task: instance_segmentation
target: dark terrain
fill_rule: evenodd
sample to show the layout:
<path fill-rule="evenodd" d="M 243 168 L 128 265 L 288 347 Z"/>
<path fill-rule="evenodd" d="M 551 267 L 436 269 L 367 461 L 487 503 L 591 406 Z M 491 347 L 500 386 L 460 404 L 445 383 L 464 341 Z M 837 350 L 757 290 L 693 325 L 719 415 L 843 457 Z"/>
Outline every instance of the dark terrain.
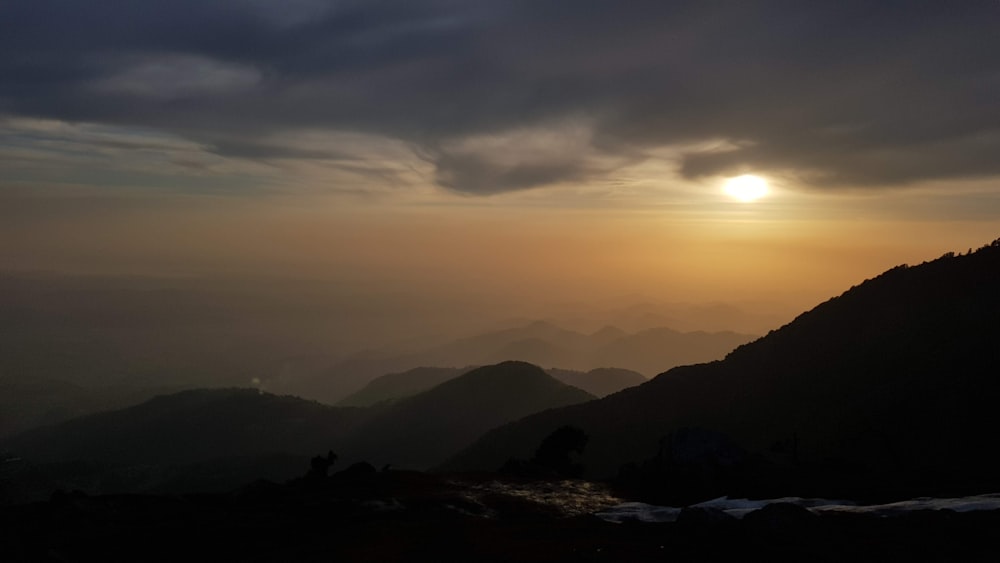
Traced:
<path fill-rule="evenodd" d="M 752 340 L 755 336 L 728 331 L 712 332 L 697 331 L 683 332 L 664 327 L 650 328 L 631 333 L 610 326 L 589 334 L 565 329 L 546 321 L 535 321 L 519 327 L 487 332 L 449 342 L 441 345 L 400 354 L 392 351 L 366 351 L 346 358 L 322 372 L 288 381 L 281 387 L 281 391 L 332 403 L 336 403 L 359 392 L 369 383 L 385 374 L 402 372 L 417 366 L 460 367 L 493 364 L 509 360 L 525 361 L 545 368 L 556 367 L 565 370 L 583 371 L 612 366 L 648 375 L 654 374 L 674 366 L 708 361 L 719 358 L 735 347 Z"/>
<path fill-rule="evenodd" d="M 262 561 L 319 560 L 348 561 L 568 561 L 873 561 L 914 560 L 995 561 L 995 533 L 1000 525 L 1000 512 L 921 512 L 889 518 L 860 515 L 815 515 L 793 506 L 774 505 L 737 521 L 706 511 L 688 510 L 675 524 L 607 523 L 591 515 L 510 494 L 488 479 L 401 472 L 376 473 L 372 471 L 314 481 L 301 480 L 284 486 L 260 482 L 230 494 L 153 496 L 59 494 L 47 502 L 6 508 L 0 511 L 0 523 L 7 537 L 4 547 L 5 561 L 168 561 L 199 559 Z M 567 487 L 563 481 L 543 487 L 550 491 Z"/>
<path fill-rule="evenodd" d="M 729 493 L 766 496 L 787 495 L 867 498 L 947 495 L 1000 490 L 1000 455 L 993 445 L 1000 423 L 1000 379 L 1000 244 L 1000 240 L 967 255 L 950 255 L 912 267 L 898 266 L 804 313 L 784 327 L 733 351 L 725 360 L 675 368 L 642 385 L 593 402 L 537 414 L 493 431 L 442 467 L 450 470 L 495 468 L 511 457 L 525 457 L 536 443 L 559 426 L 581 427 L 591 438 L 582 460 L 589 476 L 647 484 L 646 490 L 661 500 L 697 500 Z"/>
<path fill-rule="evenodd" d="M 390 403 L 419 393 L 471 371 L 474 367 L 460 368 L 445 368 L 421 367 L 398 373 L 392 373 L 374 379 L 359 391 L 338 402 L 337 406 L 371 406 Z M 648 380 L 639 373 L 629 370 L 617 368 L 596 368 L 586 372 L 556 368 L 548 368 L 545 372 L 563 383 L 583 390 L 598 397 L 603 397 L 626 388 L 644 383 Z"/>
<path fill-rule="evenodd" d="M 971 253 L 892 269 L 806 312 L 789 324 L 715 362 L 675 368 L 642 385 L 600 399 L 555 380 L 538 367 L 517 361 L 477 369 L 417 394 L 368 409 L 344 408 L 243 390 L 188 392 L 22 434 L 5 442 L 5 447 L 26 457 L 4 461 L 5 487 L 16 465 L 32 476 L 31 459 L 99 458 L 135 469 L 149 462 L 203 462 L 211 453 L 229 456 L 231 469 L 249 456 L 296 450 L 297 479 L 254 482 L 227 492 L 195 494 L 180 486 L 170 494 L 86 494 L 66 486 L 44 501 L 0 506 L 0 523 L 11 538 L 4 550 L 11 560 L 173 560 L 192 556 L 268 561 L 331 558 L 350 561 L 555 561 L 776 560 L 780 561 L 993 560 L 1000 511 L 921 510 L 890 517 L 838 512 L 818 514 L 788 503 L 771 504 L 738 520 L 715 509 L 687 508 L 674 523 L 605 522 L 593 514 L 627 499 L 682 506 L 720 496 L 760 498 L 799 496 L 886 502 L 920 496 L 944 497 L 1000 491 L 1000 456 L 993 446 L 1000 423 L 1000 345 L 1000 240 Z M 376 467 L 357 459 L 381 462 L 387 452 L 416 464 L 441 464 L 433 474 Z"/>
<path fill-rule="evenodd" d="M 0 503 L 45 498 L 57 488 L 78 489 L 91 493 L 217 491 L 232 488 L 259 477 L 281 481 L 294 477 L 312 454 L 334 449 L 346 464 L 365 460 L 380 466 L 390 464 L 398 468 L 425 469 L 455 454 L 489 429 L 536 412 L 594 399 L 594 395 L 556 380 L 537 367 L 518 361 L 478 368 L 415 395 L 368 408 L 335 407 L 290 396 L 277 396 L 251 389 L 192 390 L 158 397 L 129 408 L 89 415 L 21 433 L 0 442 L 5 459 L 15 459 L 0 466 Z"/>

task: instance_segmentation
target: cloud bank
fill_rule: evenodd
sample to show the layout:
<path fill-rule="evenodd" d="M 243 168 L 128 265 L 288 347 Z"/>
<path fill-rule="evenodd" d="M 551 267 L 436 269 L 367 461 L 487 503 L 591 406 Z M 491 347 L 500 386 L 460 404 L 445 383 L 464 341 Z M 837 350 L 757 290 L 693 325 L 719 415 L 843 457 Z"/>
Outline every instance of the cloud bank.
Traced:
<path fill-rule="evenodd" d="M 815 2 L 524 0 L 481 2 L 438 0 L 333 1 L 309 0 L 261 0 L 80 2 L 76 0 L 14 0 L 0 4 L 0 116 L 140 129 L 183 140 L 214 156 L 264 162 L 290 158 L 357 167 L 343 144 L 285 145 L 273 141 L 303 132 L 324 132 L 327 140 L 359 135 L 407 146 L 430 167 L 429 181 L 458 192 L 486 194 L 609 177 L 623 164 L 644 159 L 663 147 L 680 147 L 675 168 L 687 180 L 752 171 L 787 176 L 812 188 L 875 188 L 1000 174 L 1000 33 L 1000 2 L 982 0 L 960 2 L 870 1 Z M 8 153 L 31 141 L 7 135 L 4 146 Z M 706 149 L 706 140 L 726 141 Z"/>

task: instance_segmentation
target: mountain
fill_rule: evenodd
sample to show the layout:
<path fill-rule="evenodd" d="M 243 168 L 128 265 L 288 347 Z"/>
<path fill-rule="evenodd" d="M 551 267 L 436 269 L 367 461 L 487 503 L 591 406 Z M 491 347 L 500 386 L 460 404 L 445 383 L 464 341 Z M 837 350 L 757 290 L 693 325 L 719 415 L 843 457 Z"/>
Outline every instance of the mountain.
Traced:
<path fill-rule="evenodd" d="M 15 484 L 0 471 L 0 493 L 8 494 L 11 486 L 44 492 L 59 488 L 79 488 L 96 492 L 168 490 L 224 490 L 261 477 L 282 481 L 304 473 L 310 457 L 331 450 L 340 455 L 341 465 L 363 460 L 422 468 L 442 462 L 489 429 L 539 411 L 595 399 L 593 395 L 557 381 L 536 366 L 519 362 L 507 362 L 472 370 L 412 396 L 366 408 L 333 407 L 295 397 L 267 394 L 255 389 L 192 390 L 160 396 L 128 408 L 83 416 L 9 437 L 0 446 L 6 457 L 37 467 L 16 471 L 22 475 L 39 474 Z M 425 384 L 427 376 L 440 376 L 445 370 L 424 369 L 411 374 Z M 18 469 L 4 461 L 3 472 Z"/>
<path fill-rule="evenodd" d="M 604 366 L 618 366 L 647 374 L 656 374 L 678 365 L 706 362 L 719 359 L 738 346 L 755 338 L 749 335 L 726 331 L 713 333 L 701 332 L 682 332 L 662 327 L 641 331 L 618 338 L 596 348 L 589 353 L 591 363 Z"/>
<path fill-rule="evenodd" d="M 71 382 L 39 376 L 27 376 L 19 373 L 0 376 L 0 440 L 29 429 L 53 424 L 87 414 L 135 405 L 158 395 L 179 390 L 170 386 L 150 387 L 124 384 L 92 387 L 79 385 Z"/>
<path fill-rule="evenodd" d="M 404 372 L 387 374 L 371 381 L 362 389 L 338 402 L 338 406 L 368 407 L 387 402 L 391 402 L 420 393 L 448 380 L 453 379 L 474 368 L 452 368 L 418 367 Z"/>
<path fill-rule="evenodd" d="M 84 416 L 54 425 L 25 432 L 3 442 L 2 447 L 32 461 L 93 460 L 114 463 L 139 464 L 187 464 L 222 458 L 279 453 L 314 455 L 333 447 L 354 430 L 364 417 L 364 411 L 332 407 L 294 397 L 270 395 L 252 389 L 185 390 L 176 394 L 159 396 L 136 406 Z"/>
<path fill-rule="evenodd" d="M 748 458 L 767 461 L 775 480 L 789 472 L 825 491 L 890 490 L 935 494 L 1000 488 L 1000 456 L 993 445 L 1000 426 L 1000 321 L 1000 239 L 974 253 L 956 256 L 952 254 L 913 267 L 899 266 L 865 282 L 797 317 L 794 321 L 752 343 L 740 346 L 721 361 L 674 368 L 645 384 L 593 402 L 540 413 L 492 431 L 443 466 L 448 469 L 497 468 L 511 456 L 527 458 L 545 436 L 563 425 L 579 426 L 591 437 L 582 460 L 592 476 L 613 476 L 626 462 L 648 467 L 675 457 L 674 443 L 695 428 L 704 451 L 747 452 Z"/>
<path fill-rule="evenodd" d="M 456 340 L 444 345 L 404 354 L 383 353 L 371 351 L 358 354 L 344 360 L 321 375 L 293 382 L 285 391 L 335 404 L 358 392 L 369 382 L 387 373 L 403 372 L 417 366 L 457 367 L 492 364 L 507 360 L 523 361 L 548 368 L 587 371 L 600 367 L 613 366 L 645 374 L 655 374 L 674 366 L 719 359 L 734 348 L 753 339 L 752 335 L 729 332 L 681 332 L 665 328 L 648 329 L 632 334 L 610 325 L 590 334 L 566 330 L 546 321 L 536 321 L 523 326 L 484 333 Z"/>
<path fill-rule="evenodd" d="M 625 369 L 615 368 L 596 368 L 586 372 L 553 368 L 545 370 L 553 377 L 564 383 L 584 390 L 598 397 L 603 397 L 629 387 L 639 385 L 647 381 L 646 377 L 637 372 Z"/>
<path fill-rule="evenodd" d="M 627 337 L 630 334 L 617 326 L 607 325 L 590 335 L 589 339 L 594 344 L 601 346 L 605 345 L 617 340 Z"/>
<path fill-rule="evenodd" d="M 421 367 L 399 373 L 388 374 L 373 380 L 359 391 L 337 403 L 338 406 L 348 406 L 363 407 L 389 403 L 420 393 L 448 380 L 453 379 L 476 368 L 443 368 Z M 561 382 L 583 390 L 598 397 L 602 397 L 628 387 L 634 386 L 645 382 L 646 378 L 637 372 L 615 368 L 598 368 L 585 372 L 553 368 L 544 371 Z"/>
<path fill-rule="evenodd" d="M 522 326 L 486 332 L 453 340 L 441 345 L 401 353 L 393 350 L 366 350 L 347 357 L 320 374 L 290 382 L 284 391 L 334 404 L 360 391 L 370 382 L 386 374 L 404 372 L 418 366 L 460 367 L 486 365 L 513 359 L 532 362 L 544 365 L 555 365 L 543 360 L 557 358 L 558 363 L 565 359 L 567 350 L 578 349 L 586 339 L 586 335 L 563 329 L 545 321 L 535 321 Z"/>
<path fill-rule="evenodd" d="M 781 307 L 777 304 L 767 304 L 766 309 L 772 312 L 766 314 L 748 311 L 743 308 L 728 303 L 656 303 L 642 302 L 615 310 L 605 311 L 602 317 L 631 332 L 639 332 L 643 330 L 668 326 L 683 332 L 694 332 L 699 331 L 714 332 L 727 330 L 750 333 L 761 332 L 780 325 L 784 319 L 782 315 L 774 314 L 774 309 Z"/>
<path fill-rule="evenodd" d="M 540 411 L 590 401 L 595 396 L 558 381 L 536 366 L 522 362 L 507 361 L 499 364 L 478 368 L 417 395 L 389 405 L 348 440 L 341 449 L 353 458 L 365 459 L 378 465 L 388 463 L 409 468 L 425 468 L 441 462 L 468 445 L 489 429 Z"/>
<path fill-rule="evenodd" d="M 47 498 L 54 490 L 81 490 L 89 493 L 226 491 L 261 478 L 280 482 L 303 474 L 314 455 L 336 448 L 370 413 L 360 409 L 336 408 L 293 397 L 266 394 L 254 389 L 201 389 L 159 396 L 132 407 L 78 417 L 61 423 L 20 433 L 0 443 L 4 463 L 0 463 L 0 499 L 25 502 Z"/>
<path fill-rule="evenodd" d="M 427 352 L 447 357 L 464 356 L 468 358 L 480 357 L 486 355 L 495 355 L 498 351 L 521 342 L 544 342 L 557 349 L 567 350 L 576 348 L 587 341 L 586 335 L 573 331 L 564 329 L 546 321 L 535 321 L 524 326 L 484 333 L 471 337 L 459 339 L 451 343 Z"/>
<path fill-rule="evenodd" d="M 488 363 L 495 363 L 510 359 L 514 359 L 539 365 L 577 365 L 576 355 L 573 349 L 557 345 L 540 338 L 526 338 L 506 344 L 487 356 Z"/>

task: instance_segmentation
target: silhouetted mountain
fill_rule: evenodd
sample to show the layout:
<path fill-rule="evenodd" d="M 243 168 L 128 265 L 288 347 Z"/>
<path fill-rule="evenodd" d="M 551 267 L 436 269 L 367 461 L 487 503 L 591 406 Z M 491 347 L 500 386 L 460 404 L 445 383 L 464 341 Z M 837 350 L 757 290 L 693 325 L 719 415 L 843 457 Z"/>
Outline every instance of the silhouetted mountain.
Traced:
<path fill-rule="evenodd" d="M 346 406 L 365 407 L 399 400 L 427 390 L 439 384 L 459 376 L 474 368 L 452 368 L 418 367 L 404 372 L 388 374 L 374 379 L 359 391 L 338 402 L 337 406 Z"/>
<path fill-rule="evenodd" d="M 40 272 L 11 272 L 0 269 L 0 377 L 35 378 L 68 382 L 86 389 L 136 388 L 179 389 L 255 386 L 274 393 L 306 396 L 296 383 L 312 379 L 361 349 L 386 347 L 393 358 L 408 350 L 421 350 L 494 325 L 489 319 L 501 315 L 487 310 L 476 316 L 456 304 L 457 296 L 438 297 L 391 290 L 383 285 L 241 276 L 237 278 L 75 275 Z M 320 379 L 330 393 L 308 393 L 309 398 L 335 400 L 357 390 L 373 377 L 430 363 L 410 363 L 355 375 L 350 366 L 339 372 L 342 378 Z M 107 407 L 126 406 L 122 402 L 108 401 Z M 75 405 L 67 404 L 69 411 L 79 412 Z M 36 417 L 26 412 L 25 423 Z M 364 368 L 366 360 L 353 365 Z"/>
<path fill-rule="evenodd" d="M 0 495 L 24 501 L 45 498 L 56 489 L 102 492 L 179 492 L 227 490 L 261 478 L 283 481 L 302 474 L 311 456 L 336 446 L 371 413 L 360 409 L 337 408 L 289 396 L 275 396 L 252 389 L 189 390 L 171 395 L 159 396 L 141 404 L 119 410 L 88 415 L 18 434 L 0 443 L 0 451 L 18 463 L 5 462 L 0 477 Z"/>
<path fill-rule="evenodd" d="M 478 368 L 414 396 L 368 408 L 333 407 L 289 396 L 277 396 L 250 389 L 193 390 L 158 397 L 129 408 L 89 415 L 15 435 L 0 444 L 11 456 L 38 467 L 20 472 L 23 477 L 33 471 L 38 475 L 16 486 L 37 491 L 67 487 L 99 492 L 186 490 L 217 490 L 237 486 L 258 477 L 286 479 L 299 475 L 312 455 L 332 449 L 340 454 L 343 463 L 361 460 L 423 468 L 441 462 L 491 428 L 545 409 L 591 400 L 595 396 L 555 380 L 538 367 L 514 361 L 497 365 Z M 444 372 L 427 368 L 411 374 L 421 383 Z"/>
<path fill-rule="evenodd" d="M 521 362 L 505 362 L 478 368 L 417 395 L 392 404 L 352 436 L 343 449 L 353 457 L 369 460 L 377 465 L 389 463 L 399 466 L 421 468 L 437 464 L 469 444 L 487 430 L 530 414 L 553 408 L 593 400 L 595 396 L 556 380 L 536 366 Z"/>
<path fill-rule="evenodd" d="M 790 318 L 775 312 L 783 307 L 780 303 L 760 304 L 750 307 L 759 312 L 754 312 L 744 309 L 751 304 L 740 306 L 727 303 L 691 303 L 651 302 L 639 295 L 628 300 L 628 305 L 609 308 L 599 313 L 596 318 L 604 322 L 609 322 L 629 333 L 633 333 L 654 328 L 669 327 L 684 332 L 703 331 L 707 332 L 730 331 L 749 333 L 760 333 L 779 326 Z M 760 309 L 765 309 L 769 313 L 760 313 Z"/>
<path fill-rule="evenodd" d="M 633 387 L 644 383 L 648 380 L 641 374 L 631 370 L 616 368 L 596 368 L 586 372 L 552 368 L 546 370 L 547 373 L 562 382 L 584 390 L 598 397 L 603 397 L 629 387 Z"/>
<path fill-rule="evenodd" d="M 195 390 L 157 397 L 139 405 L 119 410 L 94 414 L 26 432 L 5 441 L 3 447 L 31 461 L 92 460 L 113 463 L 152 464 L 162 465 L 195 463 L 220 458 L 280 453 L 313 455 L 337 444 L 345 435 L 354 430 L 364 417 L 365 411 L 332 407 L 294 397 L 272 395 L 249 389 L 221 389 L 217 390 Z"/>
<path fill-rule="evenodd" d="M 488 363 L 495 363 L 511 359 L 542 365 L 577 365 L 576 353 L 572 349 L 560 346 L 539 338 L 525 338 L 504 345 L 487 357 Z"/>
<path fill-rule="evenodd" d="M 358 392 L 339 402 L 337 406 L 353 406 L 362 407 L 394 402 L 430 389 L 439 384 L 457 377 L 474 369 L 474 367 L 460 368 L 438 368 L 422 367 L 399 373 L 389 374 L 375 379 Z M 602 397 L 628 387 L 634 386 L 645 382 L 646 378 L 640 374 L 629 370 L 614 368 L 597 368 L 588 372 L 584 372 L 554 368 L 543 370 L 548 374 L 561 382 L 578 388 L 598 397 Z"/>
<path fill-rule="evenodd" d="M 1000 240 L 974 253 L 960 256 L 949 255 L 914 267 L 898 266 L 820 305 L 758 341 L 739 347 L 723 361 L 675 368 L 638 387 L 592 402 L 538 414 L 492 431 L 445 466 L 449 468 L 497 468 L 510 456 L 526 458 L 543 438 L 557 428 L 572 424 L 591 436 L 582 460 L 591 475 L 612 476 L 623 463 L 672 456 L 667 438 L 687 427 L 707 429 L 703 436 L 722 434 L 775 468 L 772 480 L 788 474 L 825 490 L 914 491 L 936 494 L 962 489 L 1000 489 L 1000 458 L 993 444 L 1000 427 L 1000 345 Z"/>
<path fill-rule="evenodd" d="M 600 346 L 628 336 L 627 332 L 615 326 L 606 325 L 589 336 L 592 343 Z"/>
<path fill-rule="evenodd" d="M 368 351 L 344 360 L 322 375 L 298 382 L 288 391 L 333 403 L 340 401 L 352 386 L 356 393 L 368 382 L 387 373 L 401 372 L 416 366 L 433 366 L 454 367 L 491 364 L 507 360 L 526 361 L 540 366 L 582 371 L 608 366 L 612 366 L 651 375 L 677 365 L 708 361 L 720 358 L 737 346 L 752 340 L 754 336 L 730 332 L 708 333 L 704 332 L 684 333 L 665 328 L 652 329 L 630 334 L 614 327 L 607 327 L 589 335 L 560 328 L 548 322 L 538 321 L 524 326 L 485 333 L 472 337 L 459 339 L 445 345 L 407 354 L 396 355 Z"/>
<path fill-rule="evenodd" d="M 717 360 L 736 347 L 753 339 L 750 335 L 728 332 L 709 333 L 703 332 L 682 332 L 662 327 L 642 331 L 616 339 L 592 351 L 589 356 L 595 364 L 607 366 L 618 366 L 648 374 L 656 374 L 675 366 Z"/>
<path fill-rule="evenodd" d="M 467 355 L 473 357 L 494 354 L 502 348 L 517 342 L 530 340 L 545 341 L 558 348 L 567 349 L 574 349 L 586 340 L 586 336 L 577 332 L 564 329 L 546 321 L 535 321 L 525 326 L 485 333 L 471 337 L 457 340 L 452 343 L 429 352 L 449 356 Z"/>
<path fill-rule="evenodd" d="M 84 415 L 134 405 L 158 395 L 178 390 L 170 387 L 151 387 L 124 385 L 86 387 L 65 381 L 43 377 L 8 374 L 0 378 L 0 439 L 34 428 L 53 424 Z"/>

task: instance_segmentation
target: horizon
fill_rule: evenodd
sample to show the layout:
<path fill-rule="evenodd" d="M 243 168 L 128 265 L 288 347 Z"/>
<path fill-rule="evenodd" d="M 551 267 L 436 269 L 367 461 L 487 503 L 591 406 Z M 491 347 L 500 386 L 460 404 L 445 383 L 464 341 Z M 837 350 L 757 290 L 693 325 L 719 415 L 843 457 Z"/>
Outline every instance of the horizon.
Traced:
<path fill-rule="evenodd" d="M 222 560 L 500 561 L 812 559 L 974 559 L 993 550 L 1000 521 L 1000 410 L 1000 9 L 1000 1 L 574 0 L 0 0 L 0 525 L 11 532 L 11 560 L 177 560 L 195 553 Z"/>
<path fill-rule="evenodd" d="M 767 303 L 778 316 L 799 312 L 889 268 L 979 246 L 996 238 L 1000 207 L 1000 119 L 992 102 L 1000 46 L 990 24 L 1000 13 L 995 2 L 947 6 L 846 2 L 830 5 L 651 3 L 630 4 L 406 2 L 299 2 L 152 3 L 93 6 L 45 0 L 7 3 L 0 10 L 0 167 L 0 264 L 6 270 L 37 270 L 99 275 L 308 280 L 408 293 L 435 302 L 454 294 L 457 303 L 497 301 L 543 307 L 545 303 L 610 301 L 625 294 L 660 302 Z"/>
<path fill-rule="evenodd" d="M 14 288 L 0 304 L 29 312 L 22 326 L 14 315 L 5 325 L 31 352 L 11 365 L 53 364 L 42 351 L 89 356 L 98 352 L 74 350 L 72 333 L 53 340 L 34 325 L 71 317 L 94 349 L 134 359 L 121 368 L 106 358 L 93 359 L 95 369 L 133 374 L 159 373 L 175 352 L 187 359 L 165 374 L 249 370 L 262 381 L 359 354 L 423 350 L 474 334 L 545 320 L 587 335 L 609 324 L 631 333 L 650 328 L 761 335 L 892 267 L 979 247 L 1000 236 L 1000 118 L 992 96 L 1000 61 L 986 53 L 1000 43 L 989 22 L 1000 16 L 1000 5 L 973 2 L 950 6 L 855 2 L 820 5 L 672 2 L 400 2 L 226 0 L 220 3 L 128 2 L 114 6 L 87 6 L 63 0 L 37 0 L 0 6 L 0 275 Z"/>

